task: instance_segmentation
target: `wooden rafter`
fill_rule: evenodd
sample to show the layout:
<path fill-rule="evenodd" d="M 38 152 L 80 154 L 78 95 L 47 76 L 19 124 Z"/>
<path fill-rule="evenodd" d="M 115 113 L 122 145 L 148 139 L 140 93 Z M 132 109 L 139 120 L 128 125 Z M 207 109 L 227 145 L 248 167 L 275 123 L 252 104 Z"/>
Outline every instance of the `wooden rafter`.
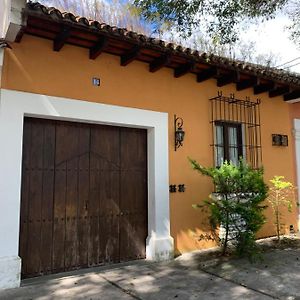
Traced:
<path fill-rule="evenodd" d="M 245 89 L 250 88 L 258 84 L 258 80 L 257 77 L 253 77 L 253 78 L 246 79 L 238 81 L 236 85 L 236 87 L 237 91 L 241 91 Z"/>
<path fill-rule="evenodd" d="M 54 40 L 53 45 L 53 50 L 56 51 L 60 51 L 66 42 L 69 37 L 70 37 L 71 29 L 68 27 L 63 27 L 62 29 L 57 35 Z"/>
<path fill-rule="evenodd" d="M 222 87 L 228 84 L 235 82 L 237 80 L 237 76 L 238 76 L 236 71 L 232 71 L 228 73 L 225 73 L 218 75 L 217 81 L 217 85 L 218 87 Z"/>
<path fill-rule="evenodd" d="M 91 48 L 90 49 L 89 55 L 90 59 L 96 59 L 103 51 L 106 46 L 107 46 L 108 42 L 108 38 L 101 36 L 96 44 Z"/>
<path fill-rule="evenodd" d="M 269 97 L 271 98 L 279 96 L 286 94 L 290 92 L 290 90 L 289 86 L 281 86 L 279 87 L 278 87 L 274 89 L 269 92 Z"/>
<path fill-rule="evenodd" d="M 202 71 L 197 74 L 197 82 L 199 82 L 199 83 L 207 80 L 217 75 L 217 68 L 215 67 L 213 67 Z"/>
<path fill-rule="evenodd" d="M 141 48 L 137 45 L 136 45 L 129 51 L 122 55 L 121 56 L 121 66 L 126 66 L 138 57 L 140 53 Z"/>
<path fill-rule="evenodd" d="M 289 93 L 284 95 L 284 100 L 287 101 L 293 100 L 299 98 L 300 98 L 300 90 L 298 89 L 299 90 L 295 90 Z"/>
<path fill-rule="evenodd" d="M 151 72 L 155 72 L 159 70 L 163 67 L 170 63 L 171 59 L 171 56 L 167 54 L 157 58 L 150 63 L 149 66 L 149 71 Z"/>
<path fill-rule="evenodd" d="M 260 94 L 265 92 L 269 92 L 269 91 L 274 89 L 275 85 L 275 83 L 273 82 L 270 82 L 266 83 L 261 83 L 259 84 L 254 86 L 254 93 L 255 95 Z"/>
<path fill-rule="evenodd" d="M 178 78 L 190 72 L 194 67 L 195 63 L 191 62 L 189 62 L 181 66 L 174 69 L 174 77 L 177 78 Z"/>

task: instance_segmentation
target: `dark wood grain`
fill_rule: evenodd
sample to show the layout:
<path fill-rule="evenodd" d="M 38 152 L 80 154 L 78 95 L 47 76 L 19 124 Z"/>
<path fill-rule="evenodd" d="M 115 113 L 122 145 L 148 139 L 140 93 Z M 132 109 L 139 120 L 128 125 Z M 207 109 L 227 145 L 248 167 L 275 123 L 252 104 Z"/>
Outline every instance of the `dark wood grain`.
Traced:
<path fill-rule="evenodd" d="M 20 224 L 20 246 L 19 253 L 22 260 L 22 277 L 30 277 L 66 271 L 80 268 L 136 259 L 145 257 L 145 242 L 147 234 L 147 130 L 134 129 L 29 118 L 25 118 L 24 128 L 21 209 Z"/>
<path fill-rule="evenodd" d="M 77 267 L 88 267 L 88 255 L 89 233 L 89 221 L 88 217 L 89 195 L 90 169 L 90 126 L 88 125 L 82 124 L 79 129 L 79 144 L 78 144 L 80 156 L 78 162 L 79 166 L 78 181 L 78 225 L 77 238 L 78 242 L 77 247 Z"/>
<path fill-rule="evenodd" d="M 39 275 L 41 270 L 41 260 L 40 256 L 41 238 L 41 222 L 43 183 L 43 149 L 44 135 L 43 126 L 39 122 L 35 122 L 31 129 L 31 140 L 30 163 L 30 190 L 29 194 L 28 217 L 29 222 L 28 227 L 28 232 L 27 257 L 28 259 L 27 272 L 34 274 Z"/>
<path fill-rule="evenodd" d="M 25 121 L 23 129 L 24 133 L 23 138 L 23 156 L 22 175 L 21 198 L 21 204 L 20 225 L 19 248 L 19 254 L 22 259 L 23 257 L 21 274 L 27 274 L 27 269 L 28 262 L 27 256 L 28 250 L 27 252 L 28 230 L 28 212 L 29 202 L 30 180 L 30 170 L 31 172 L 30 163 L 31 139 L 31 123 Z"/>
<path fill-rule="evenodd" d="M 41 245 L 40 249 L 41 263 L 41 273 L 46 274 L 51 273 L 52 269 L 52 250 L 53 228 L 53 208 L 54 186 L 54 179 L 55 157 L 55 125 L 50 121 L 46 121 L 44 124 L 44 132 L 43 155 L 43 181 L 42 204 L 41 234 Z"/>
<path fill-rule="evenodd" d="M 120 219 L 120 261 L 126 261 L 141 258 L 145 258 L 145 242 L 147 235 L 147 150 L 147 138 L 146 131 L 134 129 L 124 128 L 121 132 L 121 179 L 120 190 L 121 194 L 120 201 L 120 209 L 122 212 Z"/>

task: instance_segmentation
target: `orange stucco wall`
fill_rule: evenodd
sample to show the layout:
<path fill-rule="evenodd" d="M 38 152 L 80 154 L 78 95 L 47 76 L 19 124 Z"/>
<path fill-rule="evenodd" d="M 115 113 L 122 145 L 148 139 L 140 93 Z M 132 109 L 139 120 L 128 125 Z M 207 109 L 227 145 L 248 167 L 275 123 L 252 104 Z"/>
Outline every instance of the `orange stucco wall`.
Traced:
<path fill-rule="evenodd" d="M 199 241 L 195 236 L 200 233 L 209 232 L 207 216 L 199 211 L 192 208 L 192 204 L 201 202 L 211 191 L 212 187 L 209 180 L 192 171 L 187 159 L 188 155 L 204 165 L 209 166 L 213 164 L 212 150 L 210 146 L 212 140 L 209 110 L 209 98 L 216 96 L 218 90 L 214 79 L 201 83 L 197 83 L 194 75 L 188 74 L 175 80 L 171 69 L 164 68 L 155 73 L 149 73 L 147 64 L 134 61 L 126 67 L 121 67 L 119 57 L 103 54 L 95 60 L 88 60 L 88 50 L 67 45 L 59 52 L 52 51 L 52 41 L 31 37 L 25 35 L 20 44 L 13 44 L 13 50 L 6 49 L 5 56 L 2 83 L 3 88 L 90 101 L 145 109 L 169 113 L 169 142 L 170 184 L 177 184 L 184 183 L 186 187 L 186 193 L 170 194 L 171 226 L 171 234 L 175 240 L 176 253 L 212 246 L 213 242 Z M 265 93 L 261 95 L 261 120 L 263 159 L 266 181 L 275 175 L 283 175 L 289 180 L 294 182 L 294 163 L 292 147 L 280 148 L 273 147 L 271 141 L 271 133 L 278 133 L 287 134 L 292 141 L 291 126 L 289 115 L 289 105 L 280 98 L 269 99 Z M 184 118 L 184 128 L 186 135 L 184 146 L 177 151 L 174 151 L 173 124 L 174 113 Z M 237 93 L 233 84 L 220 89 L 225 96 L 234 92 L 237 97 L 243 99 L 249 95 L 253 101 L 256 98 L 250 89 Z M 260 236 L 269 236 L 275 234 L 271 218 L 260 232 Z M 285 216 L 287 224 L 297 226 L 296 211 Z M 101 87 L 96 87 L 92 85 L 91 81 L 94 76 L 101 78 Z M 271 215 L 269 210 L 266 215 Z"/>

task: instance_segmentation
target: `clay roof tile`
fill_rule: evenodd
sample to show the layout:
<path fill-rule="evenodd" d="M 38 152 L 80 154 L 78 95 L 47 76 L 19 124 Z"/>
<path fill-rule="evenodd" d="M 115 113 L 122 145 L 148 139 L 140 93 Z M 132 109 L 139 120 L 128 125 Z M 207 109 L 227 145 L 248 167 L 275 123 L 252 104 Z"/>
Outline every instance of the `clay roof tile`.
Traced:
<path fill-rule="evenodd" d="M 115 36 L 124 36 L 129 40 L 135 44 L 138 43 L 146 47 L 155 47 L 155 50 L 158 50 L 164 53 L 168 50 L 179 54 L 185 54 L 189 60 L 199 61 L 199 59 L 203 60 L 208 64 L 216 66 L 220 66 L 226 69 L 227 68 L 230 70 L 235 69 L 238 71 L 243 71 L 250 75 L 261 76 L 266 79 L 273 80 L 277 80 L 283 83 L 292 83 L 300 86 L 300 74 L 289 72 L 285 70 L 272 68 L 242 61 L 227 58 L 212 54 L 204 53 L 200 53 L 196 50 L 193 50 L 189 48 L 185 48 L 181 45 L 177 45 L 173 43 L 168 43 L 162 40 L 140 34 L 133 31 L 128 31 L 124 28 L 120 28 L 103 23 L 99 23 L 98 21 L 88 20 L 83 17 L 77 17 L 73 14 L 68 12 L 62 12 L 55 8 L 51 7 L 47 7 L 37 2 L 28 2 L 26 7 L 27 13 L 33 12 L 40 13 L 53 19 L 59 19 L 63 21 L 81 25 L 86 27 L 88 29 L 94 30 Z"/>

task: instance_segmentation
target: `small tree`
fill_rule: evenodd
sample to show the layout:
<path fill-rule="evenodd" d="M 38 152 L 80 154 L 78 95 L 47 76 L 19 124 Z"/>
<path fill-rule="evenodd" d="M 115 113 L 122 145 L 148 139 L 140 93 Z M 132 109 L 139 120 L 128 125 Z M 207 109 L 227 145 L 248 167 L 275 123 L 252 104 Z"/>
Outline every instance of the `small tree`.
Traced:
<path fill-rule="evenodd" d="M 278 243 L 280 240 L 281 230 L 284 225 L 282 222 L 282 216 L 281 209 L 284 205 L 290 213 L 292 209 L 292 202 L 295 196 L 294 193 L 294 186 L 289 182 L 284 180 L 284 176 L 275 176 L 270 181 L 272 185 L 270 188 L 270 194 L 268 198 L 268 202 L 270 203 L 275 219 L 274 223 L 276 230 L 277 237 Z"/>
<path fill-rule="evenodd" d="M 210 211 L 210 220 L 213 230 L 217 230 L 221 225 L 225 231 L 224 237 L 220 239 L 223 255 L 225 254 L 228 246 L 229 238 L 233 239 L 233 243 L 236 247 L 237 254 L 241 256 L 247 256 L 251 259 L 256 253 L 255 234 L 266 221 L 262 211 L 267 207 L 261 204 L 267 196 L 268 187 L 263 180 L 263 170 L 254 170 L 241 159 L 237 166 L 232 163 L 226 162 L 219 167 L 206 168 L 198 164 L 195 160 L 189 159 L 193 168 L 202 174 L 211 178 L 215 186 L 215 193 L 210 194 L 210 199 L 204 201 L 204 206 L 208 207 Z M 203 207 L 203 205 L 197 205 L 197 207 Z"/>

